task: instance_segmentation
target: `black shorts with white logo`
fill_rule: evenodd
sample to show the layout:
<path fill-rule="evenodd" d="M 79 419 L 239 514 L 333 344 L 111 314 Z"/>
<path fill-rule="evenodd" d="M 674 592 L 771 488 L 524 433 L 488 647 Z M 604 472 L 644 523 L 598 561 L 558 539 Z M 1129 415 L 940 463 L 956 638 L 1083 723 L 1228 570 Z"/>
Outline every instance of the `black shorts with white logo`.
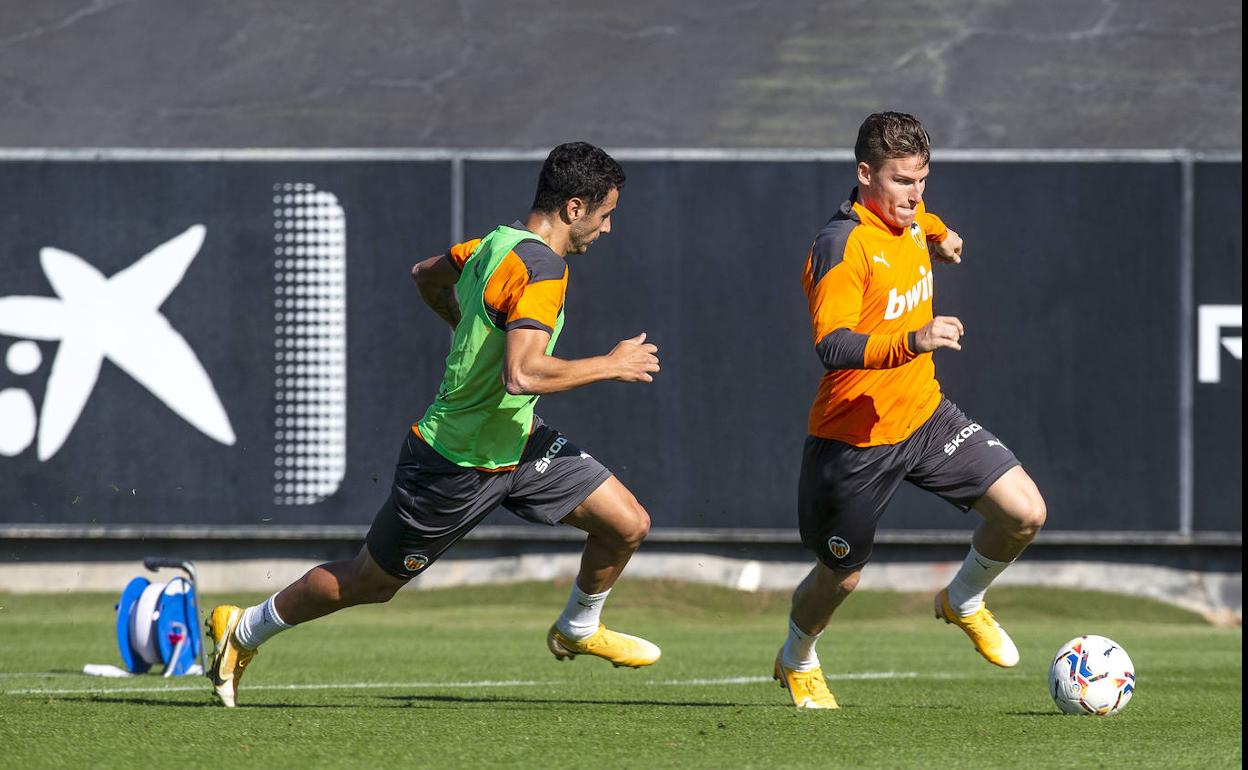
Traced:
<path fill-rule="evenodd" d="M 523 519 L 553 526 L 565 517 L 611 476 L 610 471 L 556 430 L 537 421 L 516 469 L 492 472 L 458 466 L 446 459 L 410 430 L 401 449 L 390 496 L 377 513 L 365 542 L 373 559 L 387 572 L 399 578 L 412 578 L 424 570 L 500 505 Z"/>
<path fill-rule="evenodd" d="M 833 569 L 850 570 L 861 568 L 870 559 L 877 523 L 903 480 L 937 495 L 967 512 L 1006 471 L 1020 464 L 1010 449 L 947 399 L 943 399 L 931 417 L 899 444 L 862 447 L 809 435 L 806 441 L 799 483 L 799 526 L 803 544 L 815 552 L 821 562 Z"/>

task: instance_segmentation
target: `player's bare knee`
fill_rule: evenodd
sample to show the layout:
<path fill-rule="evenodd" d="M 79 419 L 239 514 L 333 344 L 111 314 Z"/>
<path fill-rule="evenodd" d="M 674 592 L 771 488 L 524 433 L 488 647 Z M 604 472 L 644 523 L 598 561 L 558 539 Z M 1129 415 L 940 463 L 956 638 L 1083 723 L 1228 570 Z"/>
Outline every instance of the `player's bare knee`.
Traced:
<path fill-rule="evenodd" d="M 343 597 L 349 605 L 375 604 L 388 602 L 394 596 L 401 584 L 364 580 L 360 580 L 342 586 Z"/>
<path fill-rule="evenodd" d="M 862 569 L 848 571 L 823 567 L 818 576 L 819 589 L 821 593 L 832 592 L 843 597 L 847 596 L 855 590 L 859 583 Z"/>
<path fill-rule="evenodd" d="M 1032 511 L 1031 524 L 1037 532 L 1044 526 L 1047 520 L 1047 505 L 1042 497 L 1037 494 L 1035 500 Z"/>
<path fill-rule="evenodd" d="M 617 533 L 622 545 L 630 550 L 637 550 L 650 532 L 651 522 L 648 512 L 638 503 L 634 501 L 632 511 L 628 518 L 627 522 L 618 529 Z"/>
<path fill-rule="evenodd" d="M 1019 513 L 1018 524 L 1020 534 L 1029 540 L 1034 538 L 1045 524 L 1047 517 L 1047 507 L 1042 497 L 1038 493 L 1030 496 L 1027 502 Z"/>
<path fill-rule="evenodd" d="M 382 603 L 389 601 L 404 583 L 381 571 L 375 564 L 361 556 L 350 563 L 350 567 L 341 574 L 337 582 L 337 586 L 341 603 L 347 606 Z"/>
<path fill-rule="evenodd" d="M 375 584 L 371 587 L 369 603 L 385 603 L 391 600 L 397 593 L 402 584 L 390 583 L 384 584 Z"/>
<path fill-rule="evenodd" d="M 836 590 L 841 594 L 846 596 L 854 591 L 860 582 L 861 570 L 856 570 L 851 572 L 839 572 L 835 573 L 838 579 L 836 586 Z"/>

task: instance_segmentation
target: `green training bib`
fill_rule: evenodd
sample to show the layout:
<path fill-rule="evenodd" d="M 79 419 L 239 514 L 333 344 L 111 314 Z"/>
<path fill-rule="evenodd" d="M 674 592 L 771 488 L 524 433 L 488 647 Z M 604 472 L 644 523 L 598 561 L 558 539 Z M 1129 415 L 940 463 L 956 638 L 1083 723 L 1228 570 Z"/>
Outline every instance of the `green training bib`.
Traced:
<path fill-rule="evenodd" d="M 460 466 L 492 469 L 518 464 L 531 431 L 537 395 L 511 395 L 506 390 L 501 375 L 505 354 L 506 332 L 495 325 L 488 316 L 484 299 L 484 291 L 489 279 L 509 252 L 523 240 L 542 240 L 530 232 L 500 225 L 484 238 L 466 262 L 456 287 L 462 317 L 455 330 L 443 380 L 435 400 L 417 424 L 422 437 L 444 457 Z M 563 326 L 564 314 L 561 308 L 545 353 L 550 356 Z"/>

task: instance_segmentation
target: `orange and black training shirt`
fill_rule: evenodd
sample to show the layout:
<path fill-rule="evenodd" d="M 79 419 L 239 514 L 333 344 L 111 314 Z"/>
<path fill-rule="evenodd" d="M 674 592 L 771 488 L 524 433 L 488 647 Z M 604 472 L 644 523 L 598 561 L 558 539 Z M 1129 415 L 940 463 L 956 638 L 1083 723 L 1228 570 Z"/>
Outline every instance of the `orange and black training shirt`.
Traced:
<path fill-rule="evenodd" d="M 894 229 L 857 200 L 857 188 L 816 236 L 807 260 L 803 283 L 812 320 L 814 345 L 826 369 L 809 416 L 809 434 L 862 447 L 900 443 L 933 414 L 942 397 L 931 355 L 914 353 L 914 332 L 932 320 L 933 276 L 927 241 L 943 241 L 948 232 L 943 222 L 921 206 L 910 228 Z"/>

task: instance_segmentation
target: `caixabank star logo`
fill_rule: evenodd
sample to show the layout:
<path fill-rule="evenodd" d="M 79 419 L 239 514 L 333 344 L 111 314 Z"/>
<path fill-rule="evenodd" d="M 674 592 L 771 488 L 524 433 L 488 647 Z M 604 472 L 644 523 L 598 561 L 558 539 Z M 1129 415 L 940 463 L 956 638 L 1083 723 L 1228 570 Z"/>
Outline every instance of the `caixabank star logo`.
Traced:
<path fill-rule="evenodd" d="M 103 487 L 157 498 L 141 519 L 160 520 L 164 511 L 193 499 L 197 505 L 303 506 L 316 504 L 337 492 L 345 474 L 347 406 L 346 347 L 346 215 L 336 195 L 310 182 L 281 180 L 258 184 L 253 177 L 241 199 L 220 198 L 220 189 L 170 193 L 164 183 L 141 190 L 135 199 L 161 202 L 153 208 L 110 206 L 73 221 L 61 205 L 49 215 L 29 214 L 2 244 L 6 278 L 0 280 L 0 468 L 11 490 L 24 490 L 36 516 L 53 501 L 77 502 Z M 137 186 L 132 178 L 114 184 Z"/>
<path fill-rule="evenodd" d="M 0 297 L 0 334 L 21 338 L 9 347 L 5 359 L 11 373 L 28 376 L 41 368 L 42 354 L 34 339 L 58 344 L 38 416 L 31 393 L 19 387 L 0 390 L 0 454 L 11 457 L 20 454 L 38 438 L 37 456 L 40 461 L 50 460 L 67 441 L 94 390 L 104 361 L 113 363 L 183 419 L 208 436 L 228 446 L 236 442 L 234 430 L 209 377 L 191 346 L 159 310 L 176 288 L 204 242 L 205 228 L 197 224 L 149 251 L 126 268 L 108 278 L 81 256 L 49 246 L 40 250 L 39 261 L 55 297 L 29 296 Z"/>

